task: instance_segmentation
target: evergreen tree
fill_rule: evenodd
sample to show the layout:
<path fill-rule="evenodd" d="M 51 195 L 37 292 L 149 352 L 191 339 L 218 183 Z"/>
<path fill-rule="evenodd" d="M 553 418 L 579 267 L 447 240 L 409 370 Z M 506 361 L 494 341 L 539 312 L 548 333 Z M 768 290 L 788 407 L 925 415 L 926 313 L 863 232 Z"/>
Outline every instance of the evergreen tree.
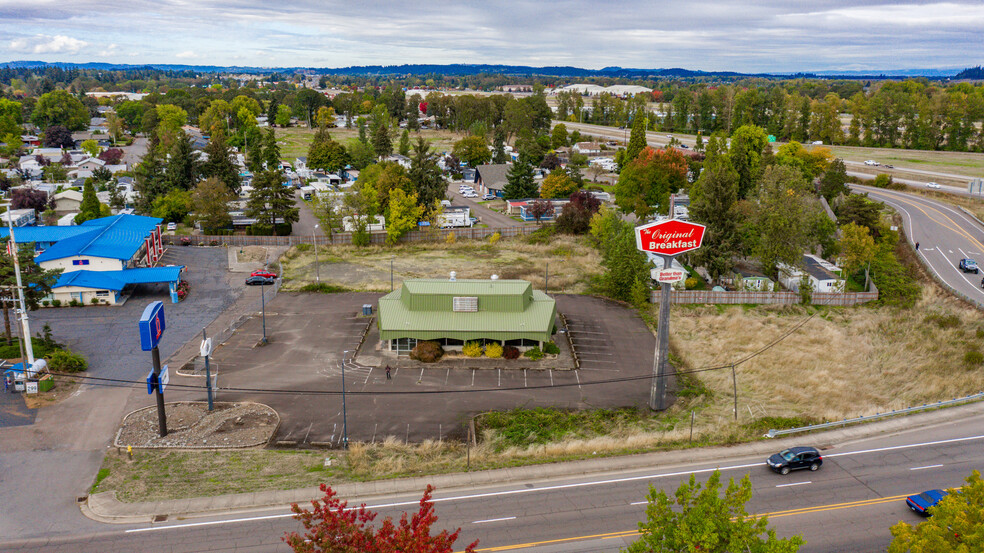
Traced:
<path fill-rule="evenodd" d="M 430 151 L 430 146 L 422 137 L 418 137 L 417 141 L 414 146 L 413 155 L 411 159 L 411 166 L 408 172 L 412 185 L 416 188 L 419 202 L 425 209 L 430 210 L 442 199 L 446 197 L 447 184 L 437 163 L 437 156 Z"/>
<path fill-rule="evenodd" d="M 293 191 L 289 187 L 284 186 L 280 170 L 266 170 L 256 174 L 253 180 L 253 190 L 247 202 L 247 216 L 256 219 L 258 224 L 262 227 L 272 228 L 275 236 L 277 231 L 276 223 L 279 218 L 286 226 L 299 220 L 299 211 L 295 204 Z"/>
<path fill-rule="evenodd" d="M 136 206 L 138 212 L 145 214 L 151 214 L 154 199 L 167 193 L 168 188 L 165 176 L 165 163 L 155 144 L 151 144 L 147 152 L 135 169 L 135 188 L 138 195 Z"/>
<path fill-rule="evenodd" d="M 408 130 L 404 129 L 401 135 L 399 146 L 399 154 L 405 156 L 409 156 L 411 151 L 411 144 Z"/>
<path fill-rule="evenodd" d="M 199 174 L 198 163 L 194 155 L 191 139 L 181 132 L 170 152 L 165 173 L 166 187 L 170 189 L 189 190 L 197 183 Z"/>
<path fill-rule="evenodd" d="M 52 287 L 57 281 L 63 269 L 45 270 L 34 262 L 35 248 L 33 243 L 17 243 L 18 259 L 21 270 L 21 276 L 26 306 L 30 310 L 37 309 L 42 299 L 50 295 Z M 16 277 L 12 255 L 0 255 L 0 298 L 4 315 L 4 327 L 6 340 L 9 345 L 12 339 L 11 328 L 10 308 L 16 295 Z M 0 242 L 0 250 L 6 252 L 8 238 L 3 238 Z"/>
<path fill-rule="evenodd" d="M 224 184 L 231 190 L 238 193 L 241 184 L 238 167 L 232 158 L 232 152 L 227 143 L 225 132 L 221 128 L 217 128 L 205 149 L 207 159 L 201 168 L 202 178 L 216 178 Z"/>
<path fill-rule="evenodd" d="M 511 166 L 507 173 L 507 183 L 503 189 L 503 198 L 507 200 L 516 199 L 534 198 L 539 197 L 539 190 L 535 179 L 534 170 L 524 156 L 520 156 L 519 160 Z"/>
<path fill-rule="evenodd" d="M 389 127 L 385 120 L 380 120 L 374 126 L 372 130 L 372 147 L 377 157 L 383 157 L 388 156 L 393 152 L 393 147 L 389 132 Z"/>
<path fill-rule="evenodd" d="M 647 145 L 645 123 L 645 118 L 638 115 L 633 120 L 629 142 L 627 146 L 625 156 L 626 164 L 637 158 L 639 154 Z"/>
<path fill-rule="evenodd" d="M 719 279 L 722 275 L 729 274 L 734 265 L 734 257 L 739 247 L 739 216 L 735 208 L 737 200 L 738 174 L 731 166 L 727 155 L 719 155 L 708 159 L 705 163 L 702 174 L 691 190 L 690 214 L 694 221 L 706 226 L 702 247 L 691 254 L 696 264 L 704 266 L 708 271 L 712 279 Z"/>
<path fill-rule="evenodd" d="M 497 164 L 503 164 L 509 162 L 509 157 L 506 153 L 505 149 L 506 131 L 501 125 L 495 128 L 493 135 L 493 154 L 492 163 Z"/>
<path fill-rule="evenodd" d="M 830 203 L 836 197 L 841 194 L 847 195 L 851 193 L 846 185 L 847 179 L 846 168 L 844 162 L 840 159 L 835 159 L 828 167 L 820 181 L 819 190 L 820 194 Z"/>
<path fill-rule="evenodd" d="M 86 221 L 98 218 L 100 215 L 100 204 L 97 198 L 94 187 L 91 182 L 87 179 L 83 188 L 83 198 L 80 207 L 80 212 L 75 218 L 76 224 L 80 224 Z"/>
<path fill-rule="evenodd" d="M 279 169 L 281 153 L 274 130 L 271 126 L 265 133 L 263 143 L 263 160 L 268 170 Z"/>

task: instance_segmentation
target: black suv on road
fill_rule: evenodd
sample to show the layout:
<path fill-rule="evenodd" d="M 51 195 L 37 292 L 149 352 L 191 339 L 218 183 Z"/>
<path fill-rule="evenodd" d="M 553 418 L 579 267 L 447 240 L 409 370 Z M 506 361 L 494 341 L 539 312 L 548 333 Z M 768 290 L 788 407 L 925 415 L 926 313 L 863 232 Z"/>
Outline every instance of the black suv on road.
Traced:
<path fill-rule="evenodd" d="M 773 455 L 768 458 L 767 463 L 772 470 L 783 475 L 788 474 L 791 470 L 808 469 L 815 471 L 819 469 L 823 462 L 822 457 L 818 450 L 812 447 L 793 447 Z"/>

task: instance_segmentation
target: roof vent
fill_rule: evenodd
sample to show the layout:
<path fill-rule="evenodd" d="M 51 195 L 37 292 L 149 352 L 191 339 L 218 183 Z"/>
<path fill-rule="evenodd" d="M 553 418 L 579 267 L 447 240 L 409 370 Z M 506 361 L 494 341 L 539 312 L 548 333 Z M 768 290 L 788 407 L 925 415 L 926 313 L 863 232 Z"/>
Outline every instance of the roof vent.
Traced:
<path fill-rule="evenodd" d="M 455 271 L 451 271 L 450 274 L 450 281 L 456 281 L 456 273 Z"/>
<path fill-rule="evenodd" d="M 492 275 L 491 275 L 490 279 L 494 281 L 499 279 L 499 276 L 495 274 L 494 274 Z"/>

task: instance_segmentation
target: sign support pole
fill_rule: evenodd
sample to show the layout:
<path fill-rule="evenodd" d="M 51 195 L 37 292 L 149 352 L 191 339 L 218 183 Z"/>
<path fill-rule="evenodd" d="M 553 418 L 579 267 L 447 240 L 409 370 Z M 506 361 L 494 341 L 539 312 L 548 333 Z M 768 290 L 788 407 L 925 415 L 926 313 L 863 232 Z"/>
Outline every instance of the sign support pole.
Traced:
<path fill-rule="evenodd" d="M 668 359 L 668 336 L 671 283 L 661 283 L 661 299 L 658 319 L 657 336 L 656 370 L 652 387 L 649 405 L 651 409 L 661 411 L 666 409 L 666 371 Z M 664 264 L 663 269 L 671 268 L 672 256 L 663 256 Z"/>
<path fill-rule="evenodd" d="M 203 327 L 203 333 L 202 350 L 205 352 L 204 355 L 206 378 L 207 395 L 208 411 L 213 412 L 213 394 L 209 360 L 211 343 L 206 346 L 207 339 L 206 335 L 206 331 Z"/>
<path fill-rule="evenodd" d="M 165 404 L 160 380 L 161 370 L 161 363 L 159 350 L 156 345 L 152 350 L 153 365 L 154 385 L 156 392 L 156 398 L 158 414 L 160 437 L 164 437 L 168 434 L 166 422 Z"/>

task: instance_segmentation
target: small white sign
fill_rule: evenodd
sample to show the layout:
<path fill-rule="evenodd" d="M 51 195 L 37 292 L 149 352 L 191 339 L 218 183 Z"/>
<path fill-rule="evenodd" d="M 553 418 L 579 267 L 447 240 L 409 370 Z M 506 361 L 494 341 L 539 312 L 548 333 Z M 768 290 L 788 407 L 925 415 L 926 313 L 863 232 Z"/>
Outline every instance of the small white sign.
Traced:
<path fill-rule="evenodd" d="M 36 394 L 39 392 L 38 387 L 38 382 L 34 381 L 27 381 L 26 384 L 26 394 Z"/>
<path fill-rule="evenodd" d="M 160 385 L 160 389 L 163 394 L 169 381 L 169 376 L 168 365 L 164 365 L 161 371 L 159 378 Z"/>
<path fill-rule="evenodd" d="M 891 227 L 890 225 L 890 230 L 893 231 L 898 231 L 898 226 L 892 225 Z"/>
<path fill-rule="evenodd" d="M 205 357 L 210 355 L 212 350 L 212 338 L 207 338 L 201 342 L 200 351 L 201 356 Z"/>
<path fill-rule="evenodd" d="M 686 277 L 686 273 L 682 270 L 676 269 L 663 269 L 661 270 L 654 270 L 654 277 L 658 282 L 665 283 L 674 283 L 682 280 Z"/>

